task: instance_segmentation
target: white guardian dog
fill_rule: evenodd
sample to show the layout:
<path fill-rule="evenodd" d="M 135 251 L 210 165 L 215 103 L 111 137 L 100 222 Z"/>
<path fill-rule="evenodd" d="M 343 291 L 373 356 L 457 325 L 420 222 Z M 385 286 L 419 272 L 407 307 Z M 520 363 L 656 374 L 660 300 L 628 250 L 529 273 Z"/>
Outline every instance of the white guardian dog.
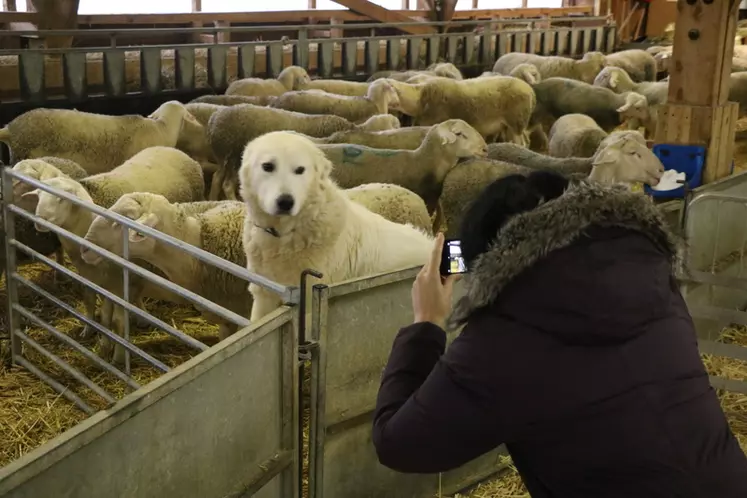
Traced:
<path fill-rule="evenodd" d="M 299 285 L 302 270 L 310 268 L 323 273 L 323 281 L 329 284 L 421 265 L 428 261 L 433 245 L 433 238 L 409 225 L 396 224 L 352 201 L 330 178 L 332 165 L 321 150 L 305 136 L 293 132 L 279 131 L 265 134 L 248 143 L 243 153 L 239 175 L 241 195 L 248 208 L 243 234 L 248 269 L 284 285 Z M 251 315 L 251 321 L 261 318 L 282 304 L 278 295 L 252 283 L 249 288 L 254 300 Z"/>

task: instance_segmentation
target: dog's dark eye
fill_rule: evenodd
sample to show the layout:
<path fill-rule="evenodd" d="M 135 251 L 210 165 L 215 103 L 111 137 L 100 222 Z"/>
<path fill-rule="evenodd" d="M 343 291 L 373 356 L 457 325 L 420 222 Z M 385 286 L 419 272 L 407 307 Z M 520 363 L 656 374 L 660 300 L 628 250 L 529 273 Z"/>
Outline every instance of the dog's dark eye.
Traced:
<path fill-rule="evenodd" d="M 305 167 L 297 167 L 294 171 L 295 174 L 300 175 L 304 173 L 305 169 Z"/>
<path fill-rule="evenodd" d="M 275 167 L 273 163 L 269 162 L 266 162 L 262 164 L 262 169 L 266 172 L 270 173 L 270 172 L 274 171 Z"/>

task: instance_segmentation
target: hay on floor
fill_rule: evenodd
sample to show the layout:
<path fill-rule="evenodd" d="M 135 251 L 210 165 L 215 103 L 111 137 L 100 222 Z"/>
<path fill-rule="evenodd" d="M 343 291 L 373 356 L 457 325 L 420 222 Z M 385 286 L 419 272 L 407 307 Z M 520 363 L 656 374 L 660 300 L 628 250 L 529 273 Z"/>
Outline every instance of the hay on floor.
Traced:
<path fill-rule="evenodd" d="M 27 370 L 19 366 L 7 366 L 4 361 L 0 369 L 0 467 L 22 456 L 85 419 L 85 413 Z M 125 383 L 91 362 L 78 352 L 57 340 L 42 328 L 34 325 L 21 329 L 34 340 L 65 361 L 100 386 L 115 399 L 120 399 L 131 391 Z M 193 307 L 160 302 L 147 302 L 148 312 L 209 346 L 218 342 L 218 326 L 205 321 Z M 133 326 L 131 330 L 132 342 L 168 366 L 175 367 L 196 355 L 198 351 L 152 326 L 144 328 Z M 80 312 L 84 311 L 80 284 L 63 275 L 54 276 L 55 272 L 43 263 L 31 263 L 21 267 L 20 274 Z M 62 332 L 73 337 L 81 327 L 78 320 L 20 283 L 18 287 L 20 304 Z M 78 396 L 91 407 L 98 410 L 107 407 L 107 402 L 26 344 L 23 356 Z M 141 387 L 163 373 L 133 355 L 132 360 L 131 376 Z M 0 330 L 7 330 L 7 297 L 5 282 L 0 283 Z M 89 349 L 94 351 L 95 337 L 82 342 Z"/>

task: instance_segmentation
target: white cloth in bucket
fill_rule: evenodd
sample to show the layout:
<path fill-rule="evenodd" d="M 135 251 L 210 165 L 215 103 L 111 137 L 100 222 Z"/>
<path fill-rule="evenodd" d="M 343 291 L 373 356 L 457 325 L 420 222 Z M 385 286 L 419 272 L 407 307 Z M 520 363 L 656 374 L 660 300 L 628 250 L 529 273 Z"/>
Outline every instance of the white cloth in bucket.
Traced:
<path fill-rule="evenodd" d="M 664 191 L 673 190 L 681 187 L 684 185 L 681 183 L 677 183 L 686 180 L 686 174 L 683 172 L 678 172 L 672 169 L 664 172 L 661 178 L 659 183 L 655 186 L 651 187 L 654 191 Z"/>

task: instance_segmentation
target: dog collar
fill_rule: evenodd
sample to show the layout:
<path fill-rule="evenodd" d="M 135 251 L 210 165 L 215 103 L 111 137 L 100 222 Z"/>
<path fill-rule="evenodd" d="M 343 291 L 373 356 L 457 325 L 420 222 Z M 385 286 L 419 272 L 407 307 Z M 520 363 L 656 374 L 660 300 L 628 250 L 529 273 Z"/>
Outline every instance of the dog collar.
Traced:
<path fill-rule="evenodd" d="M 255 226 L 261 229 L 267 233 L 277 238 L 281 237 L 277 230 L 273 227 L 262 227 L 258 225 L 255 224 Z"/>

